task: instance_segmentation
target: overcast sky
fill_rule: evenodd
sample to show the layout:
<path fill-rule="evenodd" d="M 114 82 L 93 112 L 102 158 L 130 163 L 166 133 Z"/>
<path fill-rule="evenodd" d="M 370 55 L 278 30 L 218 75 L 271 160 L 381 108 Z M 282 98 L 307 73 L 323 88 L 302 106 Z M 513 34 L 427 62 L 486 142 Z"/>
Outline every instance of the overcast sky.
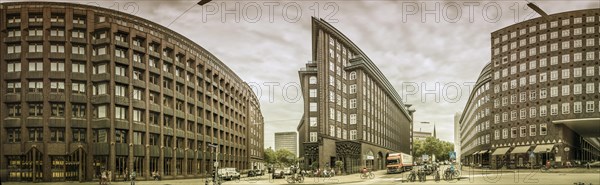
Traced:
<path fill-rule="evenodd" d="M 163 1 L 152 0 L 140 1 L 86 1 L 77 2 L 118 10 L 136 15 L 170 28 L 196 42 L 220 59 L 244 80 L 254 85 L 258 92 L 265 121 L 265 147 L 274 146 L 274 132 L 295 131 L 302 114 L 303 101 L 299 95 L 299 82 L 298 71 L 311 57 L 311 16 L 317 16 L 329 22 L 359 46 L 379 68 L 403 98 L 404 103 L 411 104 L 416 111 L 414 117 L 416 130 L 422 127 L 423 131 L 429 131 L 436 123 L 438 138 L 453 142 L 453 121 L 454 113 L 462 111 L 468 98 L 469 86 L 474 84 L 482 68 L 490 59 L 490 33 L 512 24 L 538 16 L 526 7 L 526 1 L 516 1 L 504 0 L 495 2 L 473 1 L 405 1 L 387 0 L 313 1 L 309 0 L 295 1 L 276 1 L 266 0 L 252 1 L 216 0 L 204 6 L 197 6 L 195 0 Z M 532 1 L 549 14 L 581 9 L 600 8 L 600 0 L 584 0 L 568 1 L 554 0 L 550 1 Z M 235 20 L 235 14 L 240 16 L 239 21 Z M 424 95 L 424 91 L 435 94 Z M 429 122 L 432 124 L 420 124 L 420 122 Z"/>

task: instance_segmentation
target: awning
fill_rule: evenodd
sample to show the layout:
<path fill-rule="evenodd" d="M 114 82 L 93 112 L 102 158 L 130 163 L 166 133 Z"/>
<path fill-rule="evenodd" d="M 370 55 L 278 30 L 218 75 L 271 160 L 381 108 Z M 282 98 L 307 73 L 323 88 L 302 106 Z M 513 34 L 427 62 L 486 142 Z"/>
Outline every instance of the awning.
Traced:
<path fill-rule="evenodd" d="M 542 153 L 547 151 L 548 150 L 552 150 L 552 149 L 554 145 L 555 144 L 546 144 L 544 145 L 540 145 L 536 146 L 536 148 L 532 151 L 535 153 Z"/>
<path fill-rule="evenodd" d="M 475 155 L 479 153 L 479 151 L 478 151 L 476 152 L 475 152 L 472 154 L 470 155 Z"/>
<path fill-rule="evenodd" d="M 483 150 L 478 153 L 479 154 L 484 154 L 489 152 L 489 150 Z"/>
<path fill-rule="evenodd" d="M 511 154 L 519 154 L 526 153 L 529 149 L 532 146 L 518 146 L 514 148 L 511 152 Z"/>
<path fill-rule="evenodd" d="M 503 148 L 498 148 L 491 154 L 494 155 L 505 155 L 508 151 L 511 148 L 509 147 L 501 147 Z"/>

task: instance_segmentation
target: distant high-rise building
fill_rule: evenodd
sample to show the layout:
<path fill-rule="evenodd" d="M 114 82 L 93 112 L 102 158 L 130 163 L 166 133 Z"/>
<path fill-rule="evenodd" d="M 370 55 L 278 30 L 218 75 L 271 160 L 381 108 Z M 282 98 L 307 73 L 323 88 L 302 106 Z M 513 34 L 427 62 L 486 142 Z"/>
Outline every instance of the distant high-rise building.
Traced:
<path fill-rule="evenodd" d="M 432 132 L 427 132 L 419 130 L 420 131 L 413 131 L 413 141 L 421 141 L 421 140 L 423 141 L 427 139 L 429 137 L 434 137 Z"/>
<path fill-rule="evenodd" d="M 291 152 L 295 155 L 296 157 L 298 153 L 297 150 L 298 147 L 297 132 L 279 132 L 275 133 L 275 150 L 285 149 Z"/>
<path fill-rule="evenodd" d="M 460 119 L 460 136 L 462 164 L 498 168 L 509 165 L 513 167 L 527 167 L 531 164 L 542 165 L 550 161 L 561 167 L 566 161 L 579 160 L 597 160 L 600 155 L 600 96 L 600 66 L 599 35 L 600 9 L 587 9 L 547 15 L 536 7 L 541 16 L 506 27 L 491 33 L 491 61 L 482 70 Z"/>
<path fill-rule="evenodd" d="M 458 112 L 454 114 L 454 151 L 456 155 L 456 162 L 460 164 L 461 160 L 460 159 L 461 154 L 460 145 L 461 147 L 460 138 L 460 128 L 459 124 L 460 122 L 460 118 L 462 115 L 462 113 Z"/>
<path fill-rule="evenodd" d="M 410 154 L 412 149 L 412 134 L 413 112 L 402 101 L 400 97 L 391 84 L 373 62 L 354 43 L 338 30 L 323 20 L 312 18 L 312 59 L 299 73 L 304 101 L 304 114 L 298 128 L 300 143 L 300 157 L 304 158 L 304 168 L 314 165 L 318 165 L 322 168 L 334 166 L 337 160 L 343 161 L 345 165 L 344 171 L 352 173 L 359 172 L 360 168 L 365 167 L 380 170 L 386 168 L 386 158 L 389 153 L 401 152 Z"/>

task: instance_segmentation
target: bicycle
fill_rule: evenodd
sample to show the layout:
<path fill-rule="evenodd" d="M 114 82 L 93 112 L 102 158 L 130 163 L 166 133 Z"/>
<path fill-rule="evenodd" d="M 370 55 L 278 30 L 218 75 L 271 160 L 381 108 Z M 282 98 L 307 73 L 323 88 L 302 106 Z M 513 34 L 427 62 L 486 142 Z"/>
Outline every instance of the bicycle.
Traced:
<path fill-rule="evenodd" d="M 370 178 L 368 179 L 372 179 L 376 176 L 370 171 L 369 172 L 363 173 L 361 173 L 360 177 L 361 179 L 365 179 Z"/>
<path fill-rule="evenodd" d="M 300 175 L 292 175 L 287 177 L 286 176 L 286 181 L 289 183 L 294 183 L 298 182 L 299 183 L 303 183 L 304 181 L 304 176 Z"/>
<path fill-rule="evenodd" d="M 460 172 L 457 170 L 446 169 L 444 173 L 444 177 L 443 175 L 444 180 L 448 180 L 457 179 L 460 177 Z"/>
<path fill-rule="evenodd" d="M 408 181 L 411 182 L 415 182 L 416 180 L 416 173 L 413 171 L 411 171 L 407 178 Z"/>
<path fill-rule="evenodd" d="M 545 173 L 547 173 L 551 171 L 549 170 L 553 167 L 549 167 L 543 166 L 540 168 L 540 172 Z"/>

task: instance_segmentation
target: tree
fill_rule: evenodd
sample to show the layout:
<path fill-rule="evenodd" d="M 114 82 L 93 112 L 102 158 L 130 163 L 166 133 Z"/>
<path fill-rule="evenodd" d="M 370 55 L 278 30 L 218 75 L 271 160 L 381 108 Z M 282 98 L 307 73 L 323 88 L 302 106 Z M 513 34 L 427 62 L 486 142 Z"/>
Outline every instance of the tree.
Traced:
<path fill-rule="evenodd" d="M 337 171 L 336 172 L 340 174 L 342 174 L 341 168 L 342 169 L 344 165 L 343 161 L 339 160 L 335 162 L 335 166 L 337 169 Z"/>
<path fill-rule="evenodd" d="M 264 161 L 268 164 L 275 164 L 277 163 L 276 154 L 274 150 L 270 147 L 264 150 Z"/>
<path fill-rule="evenodd" d="M 440 161 L 449 159 L 448 153 L 452 151 L 453 151 L 453 144 L 449 142 L 440 140 L 436 138 L 432 137 L 429 137 L 425 140 L 418 140 L 414 142 L 413 143 L 413 153 L 415 157 L 419 157 L 423 155 L 424 154 L 431 156 L 431 155 L 435 155 L 437 160 Z"/>
<path fill-rule="evenodd" d="M 295 155 L 291 152 L 288 150 L 284 149 L 280 149 L 276 151 L 275 152 L 276 160 L 278 165 L 281 166 L 283 165 L 286 166 L 294 165 L 297 161 L 297 159 Z"/>

